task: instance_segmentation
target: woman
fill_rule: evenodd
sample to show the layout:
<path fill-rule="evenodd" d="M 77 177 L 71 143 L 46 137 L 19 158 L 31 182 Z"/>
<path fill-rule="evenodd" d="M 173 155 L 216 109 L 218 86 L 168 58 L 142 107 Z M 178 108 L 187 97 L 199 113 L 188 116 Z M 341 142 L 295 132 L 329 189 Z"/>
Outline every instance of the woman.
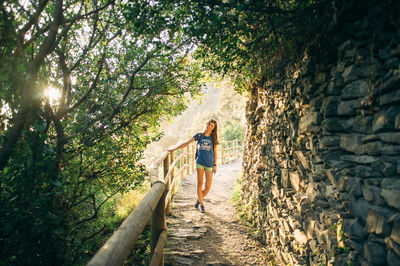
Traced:
<path fill-rule="evenodd" d="M 214 119 L 210 119 L 206 124 L 206 128 L 203 133 L 198 133 L 194 135 L 191 139 L 175 148 L 167 150 L 170 152 L 183 148 L 195 141 L 199 142 L 197 146 L 198 151 L 196 160 L 197 180 L 197 194 L 198 198 L 194 206 L 197 210 L 200 204 L 200 211 L 203 212 L 205 211 L 203 199 L 208 193 L 210 189 L 212 181 L 213 176 L 213 172 L 216 173 L 217 159 L 217 146 L 218 142 L 217 127 L 217 123 Z M 203 190 L 204 173 L 205 175 L 205 187 Z"/>

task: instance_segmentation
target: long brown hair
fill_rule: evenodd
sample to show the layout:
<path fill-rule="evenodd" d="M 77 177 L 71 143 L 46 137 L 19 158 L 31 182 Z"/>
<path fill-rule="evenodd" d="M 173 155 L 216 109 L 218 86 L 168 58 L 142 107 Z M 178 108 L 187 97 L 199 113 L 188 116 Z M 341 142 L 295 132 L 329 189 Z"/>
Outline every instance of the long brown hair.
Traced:
<path fill-rule="evenodd" d="M 212 119 L 210 119 L 207 123 L 207 124 L 209 123 L 213 123 L 215 126 L 211 132 L 210 135 L 212 138 L 212 140 L 214 147 L 217 145 L 218 141 L 218 125 L 216 120 Z"/>

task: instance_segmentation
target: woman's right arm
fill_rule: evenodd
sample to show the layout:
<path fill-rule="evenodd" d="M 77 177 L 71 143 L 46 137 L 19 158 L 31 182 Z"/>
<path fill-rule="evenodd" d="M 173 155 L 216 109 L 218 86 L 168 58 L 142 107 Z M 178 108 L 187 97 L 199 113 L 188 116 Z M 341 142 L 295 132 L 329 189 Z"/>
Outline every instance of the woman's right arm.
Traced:
<path fill-rule="evenodd" d="M 185 147 L 196 140 L 195 139 L 193 136 L 192 138 L 176 147 L 166 150 L 169 152 L 173 152 L 174 151 Z"/>

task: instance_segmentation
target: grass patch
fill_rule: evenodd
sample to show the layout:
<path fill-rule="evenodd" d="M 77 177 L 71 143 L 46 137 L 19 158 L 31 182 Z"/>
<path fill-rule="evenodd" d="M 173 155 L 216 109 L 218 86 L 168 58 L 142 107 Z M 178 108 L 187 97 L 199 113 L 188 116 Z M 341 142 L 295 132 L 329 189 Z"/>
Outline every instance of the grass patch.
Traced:
<path fill-rule="evenodd" d="M 233 203 L 237 204 L 240 198 L 241 188 L 241 183 L 242 183 L 240 178 L 238 178 L 240 177 L 236 178 L 236 182 L 234 188 L 232 192 L 232 196 L 231 199 Z"/>

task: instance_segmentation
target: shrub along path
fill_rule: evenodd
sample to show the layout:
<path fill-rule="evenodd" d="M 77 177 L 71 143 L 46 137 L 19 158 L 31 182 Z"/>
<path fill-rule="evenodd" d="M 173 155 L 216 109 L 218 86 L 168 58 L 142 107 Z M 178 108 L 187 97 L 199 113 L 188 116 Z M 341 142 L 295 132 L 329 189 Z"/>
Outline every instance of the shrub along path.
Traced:
<path fill-rule="evenodd" d="M 202 213 L 194 208 L 194 204 L 196 200 L 196 177 L 195 173 L 181 182 L 180 191 L 174 196 L 172 215 L 167 217 L 168 229 L 168 243 L 166 249 L 165 265 L 263 265 L 267 264 L 267 254 L 261 249 L 260 245 L 249 236 L 245 226 L 242 224 L 237 215 L 231 199 L 235 181 L 239 174 L 241 169 L 241 160 L 239 159 L 230 164 L 219 166 L 213 180 L 211 189 L 205 200 L 206 213 Z"/>

